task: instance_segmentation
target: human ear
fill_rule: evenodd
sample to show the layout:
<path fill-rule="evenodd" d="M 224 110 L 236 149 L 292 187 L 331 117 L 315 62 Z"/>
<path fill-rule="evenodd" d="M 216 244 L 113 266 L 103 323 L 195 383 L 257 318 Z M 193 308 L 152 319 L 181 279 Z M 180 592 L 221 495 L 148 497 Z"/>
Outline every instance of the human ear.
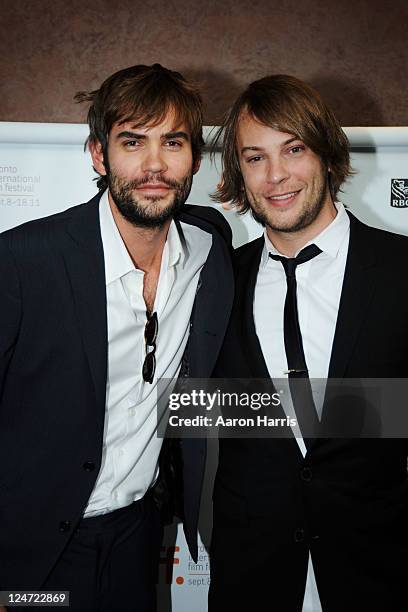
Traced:
<path fill-rule="evenodd" d="M 99 174 L 103 176 L 107 174 L 104 161 L 104 156 L 102 146 L 99 141 L 92 142 L 91 141 L 88 146 L 92 159 L 93 166 L 96 171 Z"/>

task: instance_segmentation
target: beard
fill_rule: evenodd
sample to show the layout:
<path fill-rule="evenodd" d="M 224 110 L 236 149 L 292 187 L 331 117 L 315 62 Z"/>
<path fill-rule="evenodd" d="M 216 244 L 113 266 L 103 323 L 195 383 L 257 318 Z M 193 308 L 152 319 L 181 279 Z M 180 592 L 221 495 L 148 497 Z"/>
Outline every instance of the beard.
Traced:
<path fill-rule="evenodd" d="M 167 178 L 161 175 L 147 176 L 141 179 L 136 179 L 128 181 L 120 177 L 110 170 L 107 175 L 108 179 L 109 190 L 113 200 L 122 216 L 134 226 L 145 228 L 157 228 L 163 226 L 164 223 L 173 218 L 181 211 L 189 195 L 191 189 L 193 173 L 191 172 L 180 181 Z M 163 208 L 162 204 L 163 196 L 145 196 L 144 200 L 148 202 L 142 203 L 134 194 L 134 190 L 148 183 L 154 182 L 165 184 L 174 190 L 174 195 L 167 205 Z"/>
<path fill-rule="evenodd" d="M 295 217 L 289 220 L 284 221 L 279 219 L 279 214 L 273 214 L 257 200 L 252 196 L 253 200 L 251 203 L 248 197 L 252 215 L 255 220 L 264 226 L 268 226 L 271 230 L 284 233 L 292 233 L 300 231 L 306 228 L 313 223 L 320 213 L 324 206 L 327 197 L 328 189 L 328 185 L 323 174 L 313 187 L 312 192 Z"/>

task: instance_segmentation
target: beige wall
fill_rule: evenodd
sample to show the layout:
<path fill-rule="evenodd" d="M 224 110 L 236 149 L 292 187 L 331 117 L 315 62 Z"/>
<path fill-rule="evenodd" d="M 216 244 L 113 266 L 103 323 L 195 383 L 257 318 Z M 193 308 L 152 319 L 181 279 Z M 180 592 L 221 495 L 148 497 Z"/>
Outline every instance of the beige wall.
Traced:
<path fill-rule="evenodd" d="M 315 85 L 332 105 L 343 125 L 408 125 L 408 105 L 407 64 L 408 0 L 229 0 L 221 1 L 171 0 L 163 1 L 65 0 L 1 0 L 0 69 L 2 87 L 0 98 L 0 121 L 83 122 L 86 111 L 72 101 L 76 90 L 96 88 L 112 72 L 133 64 L 159 62 L 199 81 L 205 88 L 206 124 L 217 124 L 228 104 L 245 84 L 269 73 L 287 73 L 296 75 Z"/>

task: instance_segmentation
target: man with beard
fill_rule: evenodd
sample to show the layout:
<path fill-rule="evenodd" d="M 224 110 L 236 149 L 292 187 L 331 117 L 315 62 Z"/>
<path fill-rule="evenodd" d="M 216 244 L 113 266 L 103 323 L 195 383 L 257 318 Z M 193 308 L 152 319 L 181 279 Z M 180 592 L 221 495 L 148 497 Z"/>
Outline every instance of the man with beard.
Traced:
<path fill-rule="evenodd" d="M 0 590 L 70 590 L 70 609 L 83 612 L 112 610 L 150 612 L 155 609 L 155 586 L 162 529 L 158 506 L 166 491 L 161 476 L 168 468 L 166 455 L 159 471 L 158 460 L 162 442 L 157 435 L 158 415 L 155 408 L 163 392 L 157 381 L 182 376 L 209 377 L 216 360 L 232 303 L 232 271 L 229 261 L 230 229 L 213 209 L 185 205 L 195 173 L 199 170 L 202 146 L 202 103 L 197 89 L 179 74 L 157 65 L 129 67 L 110 76 L 97 91 L 77 94 L 77 100 L 91 102 L 88 115 L 90 131 L 88 144 L 101 191 L 89 202 L 6 232 L 0 238 L 1 293 L 0 298 L 0 555 Z M 178 487 L 185 486 L 178 500 L 192 557 L 197 557 L 197 522 L 205 453 L 204 441 L 185 441 L 179 451 Z"/>
<path fill-rule="evenodd" d="M 219 201 L 234 202 L 242 213 L 248 209 L 265 228 L 263 236 L 237 250 L 235 262 L 236 282 L 235 303 L 226 337 L 216 368 L 216 377 L 271 380 L 278 391 L 287 388 L 275 417 L 295 416 L 299 428 L 272 439 L 221 439 L 219 465 L 214 490 L 214 525 L 211 556 L 210 612 L 256 610 L 284 612 L 323 612 L 405 610 L 408 544 L 406 521 L 408 509 L 407 440 L 358 438 L 339 435 L 358 417 L 354 408 L 366 410 L 370 404 L 331 403 L 318 401 L 310 379 L 408 378 L 408 318 L 406 270 L 407 238 L 368 227 L 356 219 L 337 199 L 339 189 L 350 172 L 348 141 L 336 119 L 318 93 L 297 78 L 277 74 L 252 83 L 236 101 L 218 136 L 223 135 L 223 178 L 217 194 Z M 335 407 L 341 429 L 325 428 L 326 438 L 318 431 L 333 419 Z"/>

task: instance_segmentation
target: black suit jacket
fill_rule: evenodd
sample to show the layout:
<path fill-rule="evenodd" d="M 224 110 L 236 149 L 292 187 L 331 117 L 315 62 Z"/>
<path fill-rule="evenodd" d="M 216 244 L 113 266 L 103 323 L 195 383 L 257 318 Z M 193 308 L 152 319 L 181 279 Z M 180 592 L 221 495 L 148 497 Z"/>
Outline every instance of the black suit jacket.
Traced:
<path fill-rule="evenodd" d="M 406 609 L 405 582 L 407 576 L 408 541 L 406 523 L 408 514 L 407 439 L 318 439 L 303 459 L 295 439 L 220 439 L 220 458 L 214 493 L 214 528 L 212 546 L 212 579 L 210 597 L 210 611 L 221 610 L 229 597 L 239 610 L 269 598 L 271 609 L 281 612 L 301 612 L 309 549 L 324 611 Z M 350 214 L 350 241 L 328 377 L 347 378 L 408 378 L 408 283 L 406 271 L 408 238 L 367 227 Z M 264 240 L 260 238 L 238 249 L 235 262 L 236 296 L 230 323 L 216 369 L 218 377 L 269 378 L 254 324 L 253 311 L 254 290 Z"/>
<path fill-rule="evenodd" d="M 107 367 L 107 323 L 104 260 L 99 221 L 99 195 L 89 202 L 52 216 L 20 226 L 0 235 L 0 589 L 39 588 L 66 544 L 86 505 L 100 469 L 104 420 Z M 191 377 L 210 377 L 224 335 L 232 302 L 233 280 L 229 253 L 230 229 L 217 212 L 206 207 L 186 206 L 179 220 L 199 227 L 212 234 L 212 247 L 202 271 L 191 320 L 186 363 Z M 196 555 L 197 520 L 205 458 L 205 442 L 186 440 L 181 453 L 181 481 L 186 489 L 183 500 L 186 537 L 193 555 Z"/>

